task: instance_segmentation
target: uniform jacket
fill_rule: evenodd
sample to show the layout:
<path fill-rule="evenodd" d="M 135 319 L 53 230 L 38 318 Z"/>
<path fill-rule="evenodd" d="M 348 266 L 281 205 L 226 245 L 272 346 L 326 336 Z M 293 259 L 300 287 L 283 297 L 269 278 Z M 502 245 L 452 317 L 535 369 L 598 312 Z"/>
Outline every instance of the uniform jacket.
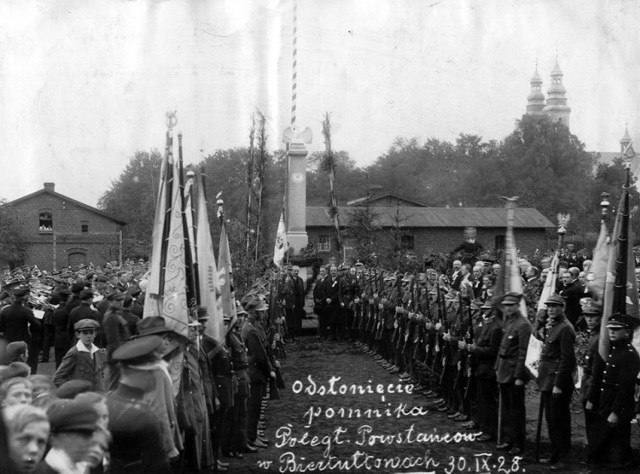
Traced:
<path fill-rule="evenodd" d="M 496 361 L 496 377 L 498 383 L 511 383 L 516 379 L 527 380 L 527 375 L 525 367 L 525 362 L 529 339 L 532 330 L 531 325 L 527 319 L 518 312 L 510 317 L 505 323 L 497 360 Z"/>
<path fill-rule="evenodd" d="M 57 387 L 70 380 L 85 380 L 92 383 L 92 391 L 104 391 L 104 354 L 94 345 L 90 353 L 80 341 L 69 350 L 62 360 L 60 365 L 54 374 L 53 381 Z"/>
<path fill-rule="evenodd" d="M 272 368 L 264 342 L 260 331 L 256 326 L 256 322 L 250 319 L 244 325 L 242 329 L 242 337 L 248 352 L 248 361 L 249 365 L 248 370 L 249 376 L 252 383 L 257 383 L 266 384 L 269 380 L 270 373 Z"/>
<path fill-rule="evenodd" d="M 249 397 L 250 392 L 250 383 L 247 370 L 249 366 L 248 359 L 248 352 L 246 347 L 242 340 L 241 335 L 232 330 L 227 334 L 227 344 L 229 348 L 231 356 L 234 374 L 238 381 L 238 389 L 236 397 L 241 398 Z"/>
<path fill-rule="evenodd" d="M 23 341 L 30 345 L 31 341 L 31 335 L 29 331 L 29 323 L 40 328 L 40 323 L 35 317 L 32 311 L 22 305 L 22 303 L 15 302 L 1 309 L 0 312 L 0 333 L 4 333 L 4 337 L 8 342 Z"/>
<path fill-rule="evenodd" d="M 476 361 L 475 370 L 476 377 L 491 379 L 495 379 L 496 374 L 494 369 L 502 337 L 502 330 L 498 321 L 494 316 L 483 321 L 480 333 L 475 342 L 475 347 L 471 352 Z"/>
<path fill-rule="evenodd" d="M 550 327 L 543 345 L 537 381 L 539 390 L 542 391 L 552 391 L 554 385 L 565 392 L 571 392 L 574 386 L 573 377 L 573 373 L 576 368 L 577 363 L 574 349 L 576 336 L 573 327 L 564 319 L 560 322 Z"/>
<path fill-rule="evenodd" d="M 587 352 L 584 359 L 583 376 L 580 391 L 583 401 L 586 401 L 589 390 L 592 384 L 593 370 L 594 361 L 599 357 L 598 353 L 599 339 L 599 327 L 594 332 L 590 333 Z"/>
<path fill-rule="evenodd" d="M 156 414 L 142 402 L 143 392 L 127 385 L 120 384 L 116 390 L 107 395 L 107 404 L 109 412 L 109 423 L 108 428 L 114 438 L 110 448 L 111 459 L 109 472 L 114 474 L 127 473 L 155 473 L 168 474 L 172 472 L 168 457 L 162 447 L 161 423 Z"/>
<path fill-rule="evenodd" d="M 606 417 L 613 412 L 624 422 L 628 422 L 635 414 L 635 404 L 634 395 L 637 376 L 640 371 L 640 357 L 634 347 L 629 342 L 623 342 L 611 343 L 608 358 L 604 362 L 601 357 L 597 355 L 594 366 L 592 384 L 586 398 L 593 403 L 595 409 L 602 417 Z"/>
<path fill-rule="evenodd" d="M 208 358 L 214 383 L 215 383 L 217 395 L 222 406 L 228 407 L 233 406 L 234 395 L 233 391 L 232 374 L 232 366 L 230 354 L 225 346 L 209 336 L 205 334 L 202 341 L 204 351 Z"/>
<path fill-rule="evenodd" d="M 357 295 L 357 282 L 355 276 L 349 275 L 351 274 L 347 274 L 339 279 L 339 298 L 340 302 L 344 307 L 346 309 L 353 309 L 353 302 Z"/>

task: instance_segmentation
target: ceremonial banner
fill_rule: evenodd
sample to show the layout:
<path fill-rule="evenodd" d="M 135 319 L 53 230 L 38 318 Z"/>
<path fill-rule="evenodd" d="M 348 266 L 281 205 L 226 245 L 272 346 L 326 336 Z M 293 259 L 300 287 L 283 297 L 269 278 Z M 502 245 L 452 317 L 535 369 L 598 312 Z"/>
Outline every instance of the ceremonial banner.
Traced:
<path fill-rule="evenodd" d="M 589 270 L 589 275 L 587 286 L 592 295 L 593 300 L 601 304 L 604 297 L 605 284 L 609 254 L 609 242 L 608 231 L 604 217 L 601 221 L 600 233 L 593 254 L 592 263 Z"/>
<path fill-rule="evenodd" d="M 231 318 L 230 329 L 235 322 L 236 318 L 235 298 L 233 288 L 231 257 L 226 229 L 223 220 L 220 238 L 218 263 L 219 267 L 218 275 L 219 281 L 219 286 L 221 293 L 221 303 L 223 314 L 227 315 Z"/>
<path fill-rule="evenodd" d="M 197 248 L 197 256 L 199 276 L 199 291 L 202 307 L 206 308 L 209 318 L 206 323 L 205 333 L 220 342 L 224 340 L 224 328 L 220 286 L 218 279 L 218 272 L 213 248 L 206 205 L 206 198 L 203 180 L 201 176 L 198 182 L 197 205 L 197 226 L 196 230 Z"/>
<path fill-rule="evenodd" d="M 188 337 L 188 316 L 184 251 L 185 237 L 182 218 L 182 200 L 178 183 L 178 164 L 173 155 L 173 140 L 170 130 L 167 134 L 167 145 L 162 167 L 162 172 L 153 229 L 153 244 L 151 258 L 149 282 L 144 307 L 143 317 L 156 316 L 163 317 L 168 328 L 181 335 Z"/>
<path fill-rule="evenodd" d="M 276 240 L 275 243 L 273 261 L 276 266 L 281 269 L 283 264 L 284 258 L 289 247 L 286 235 L 286 230 L 284 220 L 284 214 L 282 211 L 280 218 L 277 230 Z"/>
<path fill-rule="evenodd" d="M 545 303 L 551 295 L 555 293 L 556 286 L 557 280 L 557 276 L 559 261 L 559 254 L 557 250 L 556 251 L 550 265 L 548 274 L 541 293 L 540 297 L 538 301 L 537 310 L 539 311 L 548 309 L 547 308 Z"/>

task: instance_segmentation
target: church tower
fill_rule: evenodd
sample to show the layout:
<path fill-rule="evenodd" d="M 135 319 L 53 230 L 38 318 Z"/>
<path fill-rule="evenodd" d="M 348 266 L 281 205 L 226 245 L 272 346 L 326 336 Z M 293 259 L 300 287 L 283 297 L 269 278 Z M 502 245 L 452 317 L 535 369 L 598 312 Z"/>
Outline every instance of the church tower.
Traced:
<path fill-rule="evenodd" d="M 530 82 L 531 87 L 531 91 L 527 98 L 528 102 L 526 108 L 526 115 L 532 115 L 539 116 L 543 114 L 543 110 L 545 107 L 545 97 L 541 89 L 543 81 L 540 77 L 536 63 L 536 70 Z"/>
<path fill-rule="evenodd" d="M 559 121 L 569 128 L 570 124 L 570 114 L 571 110 L 569 106 L 567 105 L 566 90 L 562 82 L 563 73 L 560 69 L 557 58 L 556 60 L 555 66 L 551 73 L 551 84 L 547 92 L 548 96 L 546 105 L 543 110 L 544 114 L 550 117 L 553 122 Z"/>
<path fill-rule="evenodd" d="M 621 151 L 624 155 L 625 151 L 631 158 L 635 153 L 632 146 L 631 145 L 632 141 L 629 134 L 628 129 L 628 127 L 625 128 L 625 133 L 623 137 L 620 141 Z"/>

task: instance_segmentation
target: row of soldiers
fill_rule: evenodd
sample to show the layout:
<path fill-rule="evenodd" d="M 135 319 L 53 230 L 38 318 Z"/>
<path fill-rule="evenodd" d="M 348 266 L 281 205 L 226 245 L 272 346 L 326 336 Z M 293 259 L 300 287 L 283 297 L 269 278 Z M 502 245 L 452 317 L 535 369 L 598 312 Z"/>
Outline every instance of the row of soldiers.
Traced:
<path fill-rule="evenodd" d="M 345 335 L 391 373 L 399 375 L 401 381 L 414 384 L 414 393 L 424 394 L 434 409 L 461 423 L 464 428 L 481 431 L 480 442 L 494 442 L 497 449 L 506 451 L 513 456 L 524 456 L 526 451 L 526 420 L 525 387 L 534 374 L 539 390 L 551 441 L 551 453 L 540 461 L 547 463 L 551 471 L 564 471 L 571 454 L 571 406 L 578 363 L 576 353 L 584 349 L 576 346 L 576 330 L 565 314 L 567 298 L 555 293 L 545 301 L 546 311 L 535 312 L 535 307 L 528 311 L 522 294 L 493 295 L 494 288 L 488 288 L 484 300 L 474 297 L 473 291 L 453 290 L 454 274 L 438 274 L 433 268 L 417 275 L 393 273 L 357 265 L 339 274 L 338 267 L 331 266 L 327 275 L 322 269 L 314 290 L 315 310 L 319 317 L 319 335 L 322 339 L 332 327 L 336 338 Z M 597 354 L 602 309 L 588 297 L 583 299 L 581 311 L 586 328 L 583 339 L 589 339 L 581 365 L 584 373 L 580 381 L 579 397 L 585 411 L 590 463 L 623 466 L 633 465 L 634 460 L 629 441 L 631 421 L 635 416 L 634 388 L 640 365 L 639 355 L 630 343 L 637 321 L 623 314 L 615 314 L 608 320 L 607 331 L 612 342 L 610 352 L 601 357 Z M 538 338 L 543 346 L 539 362 L 529 369 L 525 365 L 530 336 Z M 496 269 L 481 263 L 473 268 L 492 281 Z M 538 298 L 542 288 L 536 284 Z"/>
<path fill-rule="evenodd" d="M 283 387 L 280 364 L 275 354 L 278 327 L 269 321 L 265 287 L 250 291 L 242 300 L 236 302 L 235 315 L 224 315 L 225 331 L 220 341 L 205 333 L 209 317 L 205 308 L 192 309 L 187 337 L 181 336 L 167 328 L 163 318 L 155 316 L 139 318 L 131 314 L 131 305 L 144 303 L 138 296 L 139 286 L 107 287 L 103 294 L 93 280 L 81 280 L 69 286 L 59 282 L 53 289 L 48 302 L 56 324 L 55 341 L 64 338 L 64 345 L 55 343 L 56 372 L 52 379 L 58 393 L 79 390 L 106 393 L 111 397 L 143 401 L 162 427 L 153 435 L 160 440 L 153 448 L 146 442 L 131 446 L 132 432 L 148 438 L 149 423 L 128 422 L 113 414 L 111 468 L 112 472 L 169 472 L 170 463 L 174 471 L 189 472 L 227 471 L 230 458 L 239 458 L 267 447 L 265 409 L 267 399 L 277 397 L 278 386 Z M 11 297 L 11 303 L 0 309 L 0 339 L 10 345 L 24 344 L 27 337 L 42 321 L 35 318 L 28 299 L 29 287 L 24 283 L 7 290 Z M 169 376 L 172 362 L 180 359 L 179 384 Z M 80 304 L 70 310 L 73 294 L 77 294 Z M 154 375 L 154 383 L 149 383 L 144 376 L 150 370 Z M 81 319 L 75 321 L 74 316 L 83 308 Z M 124 403 L 123 411 L 136 408 Z M 107 307 L 101 311 L 103 301 Z"/>

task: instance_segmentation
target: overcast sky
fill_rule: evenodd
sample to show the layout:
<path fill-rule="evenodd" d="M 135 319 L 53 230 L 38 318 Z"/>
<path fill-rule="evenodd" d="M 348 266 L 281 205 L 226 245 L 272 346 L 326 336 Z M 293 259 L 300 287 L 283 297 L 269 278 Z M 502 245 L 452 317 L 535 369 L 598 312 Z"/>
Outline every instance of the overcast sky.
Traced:
<path fill-rule="evenodd" d="M 267 118 L 271 150 L 281 147 L 282 132 L 289 122 L 291 102 L 292 0 L 159 0 L 153 1 L 87 0 L 1 0 L 0 7 L 0 139 L 4 172 L 0 173 L 0 196 L 11 200 L 41 188 L 45 181 L 53 181 L 60 193 L 94 206 L 136 151 L 164 147 L 165 111 L 177 109 L 178 130 L 183 131 L 186 163 L 195 162 L 216 149 L 247 145 L 251 113 L 259 109 Z M 546 93 L 557 53 L 571 110 L 571 130 L 593 151 L 617 151 L 627 122 L 632 139 L 640 140 L 640 2 L 629 0 L 511 0 L 298 0 L 298 125 L 314 130 L 310 152 L 324 149 L 320 124 L 325 112 L 332 114 L 334 149 L 347 150 L 360 166 L 370 163 L 387 150 L 397 136 L 453 140 L 462 132 L 499 140 L 509 134 L 524 111 L 536 60 Z"/>

